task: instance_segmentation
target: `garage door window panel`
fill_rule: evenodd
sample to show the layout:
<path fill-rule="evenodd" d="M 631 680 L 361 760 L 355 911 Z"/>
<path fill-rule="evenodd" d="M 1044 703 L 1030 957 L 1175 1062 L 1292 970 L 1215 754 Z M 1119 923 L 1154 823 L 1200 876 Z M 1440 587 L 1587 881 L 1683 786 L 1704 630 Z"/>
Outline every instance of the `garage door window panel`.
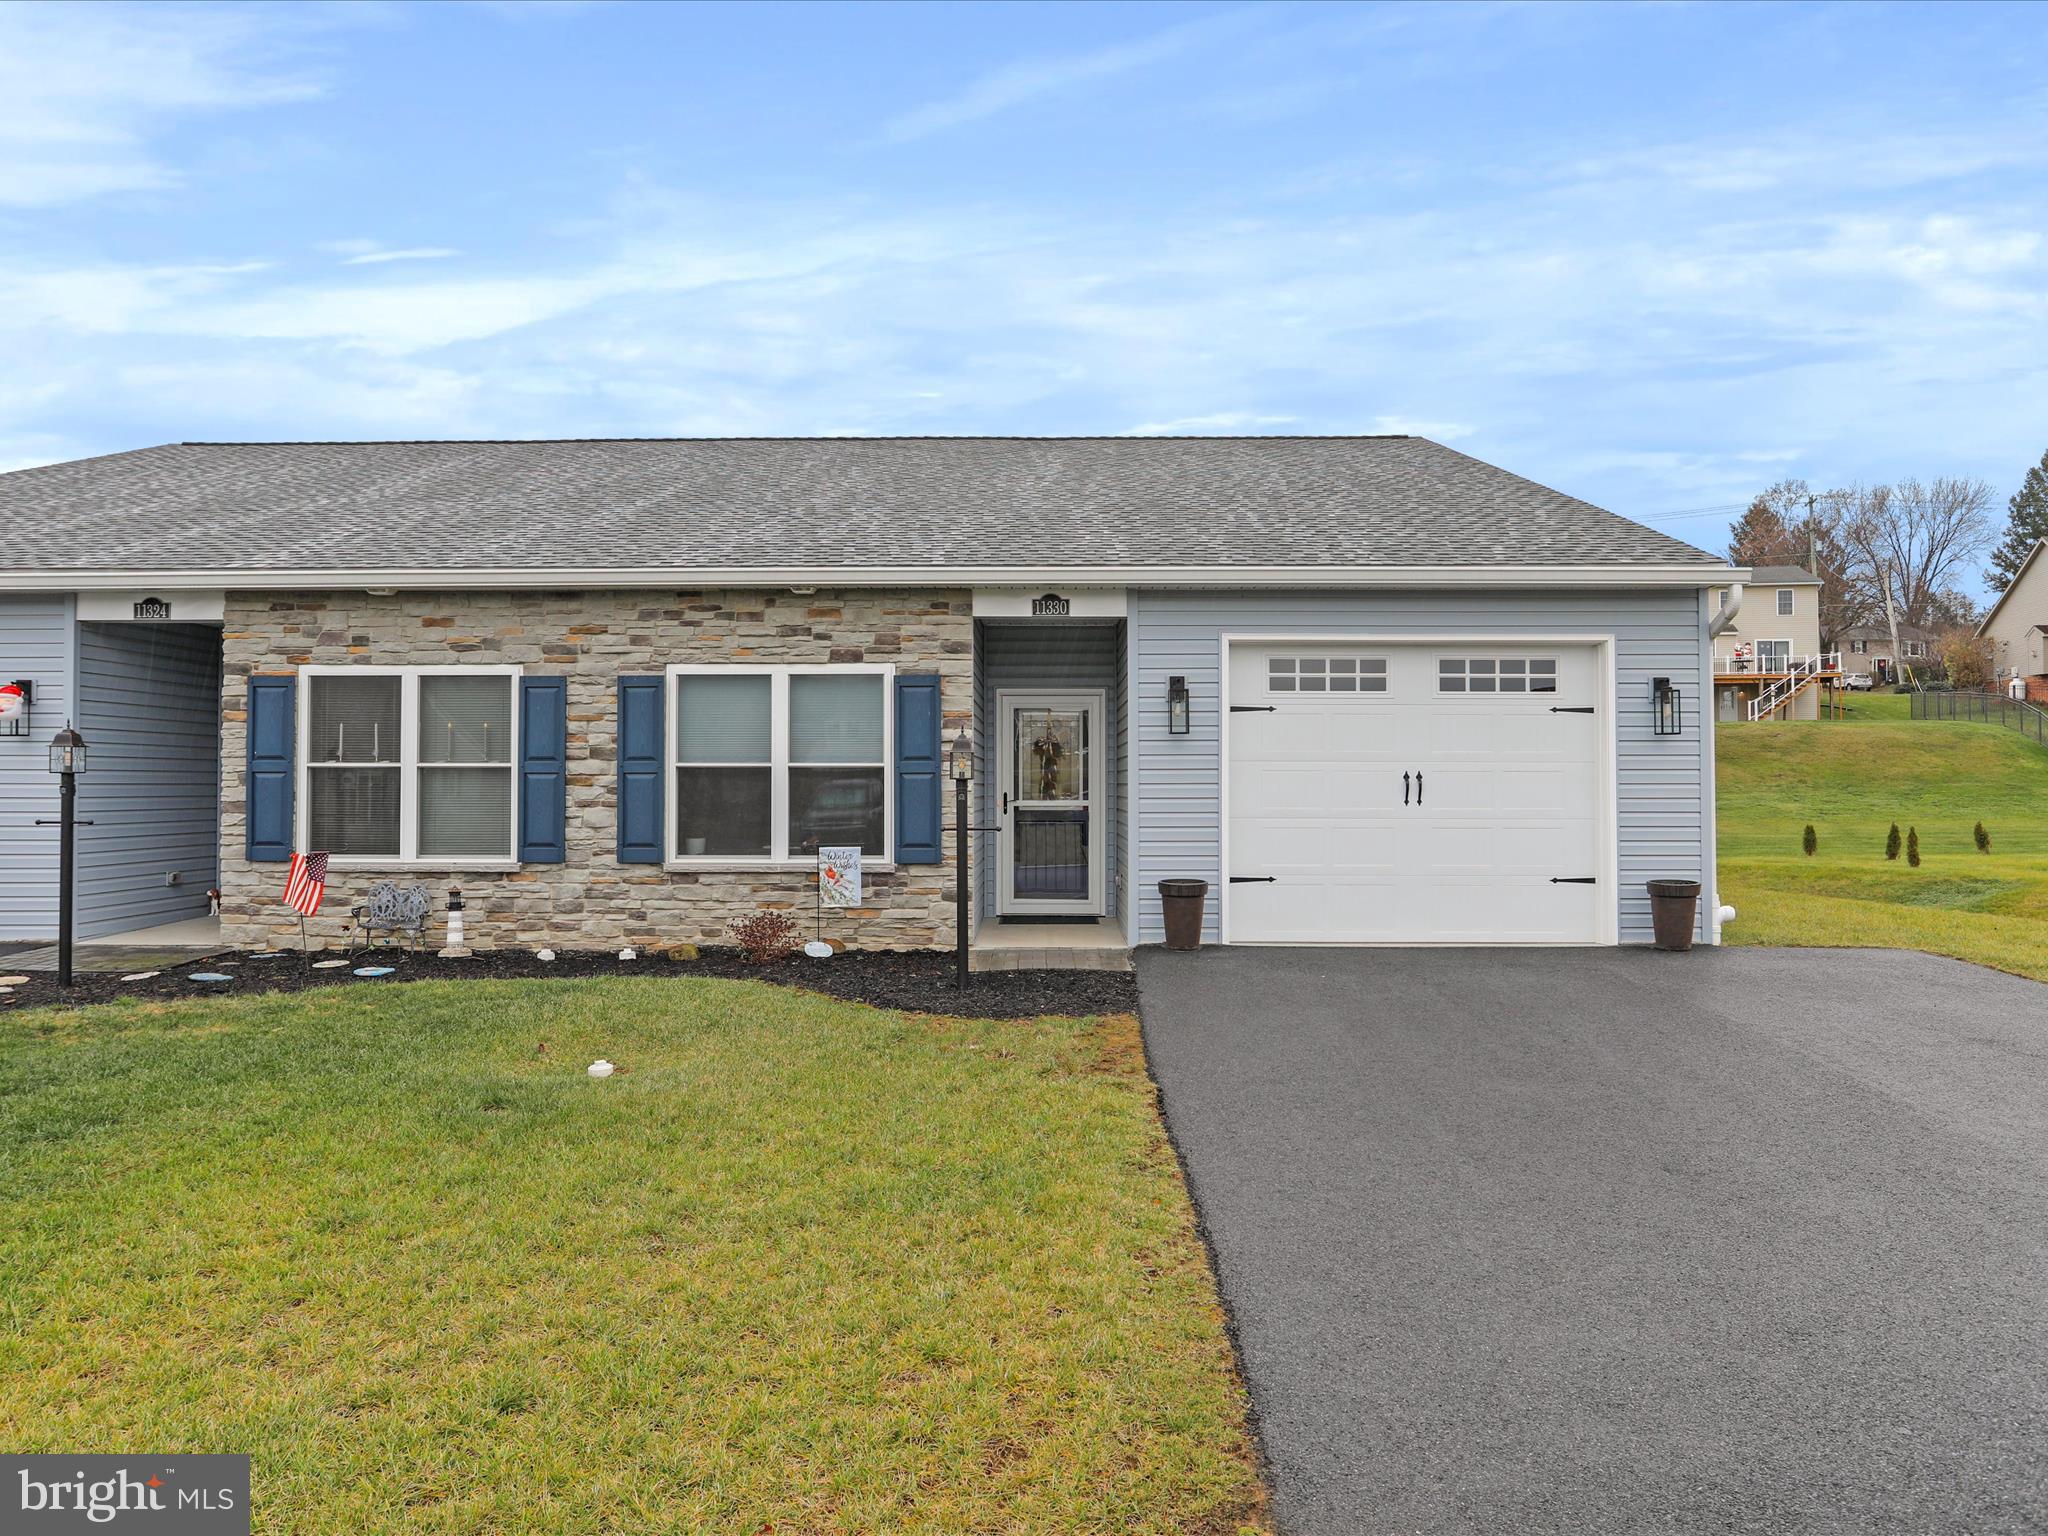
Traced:
<path fill-rule="evenodd" d="M 1554 694 L 1557 690 L 1557 659 L 1553 657 L 1537 658 L 1501 658 L 1441 658 L 1438 663 L 1438 692 L 1446 694 Z"/>
<path fill-rule="evenodd" d="M 1337 694 L 1383 694 L 1388 690 L 1386 658 L 1351 655 L 1304 656 L 1276 656 L 1268 659 L 1268 693 Z"/>

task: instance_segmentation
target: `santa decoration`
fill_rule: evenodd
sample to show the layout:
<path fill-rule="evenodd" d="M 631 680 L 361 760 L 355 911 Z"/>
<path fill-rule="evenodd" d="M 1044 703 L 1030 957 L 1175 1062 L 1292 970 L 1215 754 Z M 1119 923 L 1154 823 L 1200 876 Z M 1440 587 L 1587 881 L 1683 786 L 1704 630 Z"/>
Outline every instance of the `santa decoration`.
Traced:
<path fill-rule="evenodd" d="M 0 683 L 0 721 L 13 721 L 19 719 L 27 710 L 29 699 L 25 686 L 19 682 Z"/>

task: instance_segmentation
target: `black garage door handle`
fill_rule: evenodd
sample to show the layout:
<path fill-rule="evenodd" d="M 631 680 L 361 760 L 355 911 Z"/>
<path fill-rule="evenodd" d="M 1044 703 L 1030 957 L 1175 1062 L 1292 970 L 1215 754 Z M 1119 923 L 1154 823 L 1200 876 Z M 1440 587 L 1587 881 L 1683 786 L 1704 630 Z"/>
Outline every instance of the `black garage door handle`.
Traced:
<path fill-rule="evenodd" d="M 1597 877 L 1551 877 L 1550 883 L 1556 884 L 1560 883 L 1597 884 Z"/>
<path fill-rule="evenodd" d="M 1278 877 L 1260 877 L 1230 876 L 1228 882 L 1233 884 L 1242 883 L 1275 883 Z"/>

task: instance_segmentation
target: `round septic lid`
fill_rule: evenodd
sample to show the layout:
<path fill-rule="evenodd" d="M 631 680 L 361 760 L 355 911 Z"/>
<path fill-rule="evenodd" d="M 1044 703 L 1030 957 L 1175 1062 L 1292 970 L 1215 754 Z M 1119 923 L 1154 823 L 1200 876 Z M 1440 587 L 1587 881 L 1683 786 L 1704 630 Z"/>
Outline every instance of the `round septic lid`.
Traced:
<path fill-rule="evenodd" d="M 371 978 L 385 976 L 393 973 L 395 968 L 389 967 L 368 966 L 355 968 L 352 974 L 359 977 Z"/>
<path fill-rule="evenodd" d="M 195 982 L 210 983 L 218 983 L 229 982 L 233 980 L 232 976 L 218 972 L 200 972 L 189 974 L 188 979 Z"/>

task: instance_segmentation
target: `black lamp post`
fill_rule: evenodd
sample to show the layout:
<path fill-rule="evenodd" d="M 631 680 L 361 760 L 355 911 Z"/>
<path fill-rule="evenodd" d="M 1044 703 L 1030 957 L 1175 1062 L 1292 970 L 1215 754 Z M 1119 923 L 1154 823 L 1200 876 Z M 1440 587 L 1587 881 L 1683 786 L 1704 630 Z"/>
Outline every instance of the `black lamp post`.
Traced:
<path fill-rule="evenodd" d="M 81 824 L 75 816 L 76 778 L 87 770 L 87 743 L 69 723 L 52 737 L 49 749 L 49 771 L 60 776 L 60 814 L 56 823 L 60 829 L 60 877 L 58 935 L 59 987 L 68 988 L 73 984 L 73 931 L 75 827 Z M 37 825 L 51 825 L 48 819 L 39 819 Z"/>
<path fill-rule="evenodd" d="M 970 829 L 968 811 L 969 788 L 973 772 L 972 751 L 963 729 L 957 732 L 950 751 L 950 770 L 955 790 L 956 857 L 956 986 L 964 990 L 968 984 L 970 853 Z"/>

